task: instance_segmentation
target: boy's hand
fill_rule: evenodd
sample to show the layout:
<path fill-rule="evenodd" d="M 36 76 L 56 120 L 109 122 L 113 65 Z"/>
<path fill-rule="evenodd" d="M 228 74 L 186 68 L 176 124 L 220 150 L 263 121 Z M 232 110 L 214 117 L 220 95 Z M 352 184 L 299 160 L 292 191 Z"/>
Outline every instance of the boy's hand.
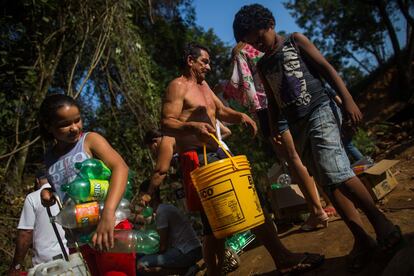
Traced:
<path fill-rule="evenodd" d="M 353 100 L 348 101 L 344 102 L 344 109 L 348 118 L 351 120 L 354 125 L 357 125 L 361 121 L 363 116 L 361 112 L 358 107 Z"/>

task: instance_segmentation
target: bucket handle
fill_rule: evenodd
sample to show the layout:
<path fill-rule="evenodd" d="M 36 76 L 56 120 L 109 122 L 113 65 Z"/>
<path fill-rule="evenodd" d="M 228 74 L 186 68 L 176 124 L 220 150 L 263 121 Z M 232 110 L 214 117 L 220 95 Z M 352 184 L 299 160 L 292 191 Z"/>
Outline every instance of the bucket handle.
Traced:
<path fill-rule="evenodd" d="M 209 134 L 218 145 L 224 152 L 231 161 L 236 170 L 237 169 L 238 169 L 237 163 L 234 160 L 231 155 L 225 148 L 221 142 L 216 138 L 214 134 L 210 133 Z M 205 165 L 207 165 L 207 155 L 206 144 L 203 144 L 204 162 Z"/>

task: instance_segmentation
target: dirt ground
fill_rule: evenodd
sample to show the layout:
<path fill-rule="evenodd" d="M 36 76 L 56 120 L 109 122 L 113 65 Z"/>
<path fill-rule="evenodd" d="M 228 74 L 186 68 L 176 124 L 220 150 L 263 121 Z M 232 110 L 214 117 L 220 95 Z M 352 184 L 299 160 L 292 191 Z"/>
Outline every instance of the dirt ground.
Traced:
<path fill-rule="evenodd" d="M 408 241 L 407 246 L 395 255 L 392 260 L 375 257 L 373 262 L 357 275 L 414 275 L 414 139 L 405 143 L 405 148 L 401 153 L 387 157 L 401 161 L 393 168 L 396 173 L 396 177 L 399 183 L 395 189 L 377 204 L 381 209 L 395 224 L 399 225 L 404 235 Z M 326 259 L 323 265 L 314 271 L 306 273 L 305 275 L 351 275 L 345 271 L 345 258 L 352 246 L 352 239 L 351 234 L 341 219 L 331 220 L 327 228 L 308 233 L 301 232 L 298 225 L 292 225 L 289 229 L 285 230 L 280 227 L 279 236 L 286 247 L 295 252 L 312 252 L 324 254 Z M 228 274 L 233 276 L 240 275 L 279 275 L 269 254 L 263 246 L 257 243 L 248 247 L 240 256 L 241 264 L 238 269 Z M 369 233 L 375 238 L 374 231 L 363 214 L 364 222 Z"/>

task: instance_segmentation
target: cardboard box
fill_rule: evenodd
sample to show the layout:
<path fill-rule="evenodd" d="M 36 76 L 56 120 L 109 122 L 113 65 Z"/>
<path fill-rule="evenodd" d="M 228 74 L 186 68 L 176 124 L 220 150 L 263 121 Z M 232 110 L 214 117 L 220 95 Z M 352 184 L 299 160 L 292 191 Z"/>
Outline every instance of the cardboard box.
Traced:
<path fill-rule="evenodd" d="M 382 160 L 359 175 L 359 177 L 365 185 L 370 192 L 374 200 L 379 200 L 389 193 L 395 188 L 398 183 L 396 179 L 392 170 L 392 167 L 400 161 L 398 160 L 387 160 Z"/>
<path fill-rule="evenodd" d="M 299 217 L 302 212 L 309 212 L 304 197 L 297 184 L 292 184 L 288 187 L 280 188 L 281 189 L 270 190 L 271 183 L 277 183 L 277 178 L 283 173 L 287 173 L 287 171 L 283 164 L 277 162 L 267 171 L 265 186 L 267 186 L 268 193 L 268 199 L 276 219 L 295 219 Z"/>
<path fill-rule="evenodd" d="M 301 213 L 308 212 L 308 208 L 304 197 L 297 184 L 291 184 L 290 186 L 278 189 L 270 190 L 270 203 L 276 219 L 291 219 L 298 218 Z"/>

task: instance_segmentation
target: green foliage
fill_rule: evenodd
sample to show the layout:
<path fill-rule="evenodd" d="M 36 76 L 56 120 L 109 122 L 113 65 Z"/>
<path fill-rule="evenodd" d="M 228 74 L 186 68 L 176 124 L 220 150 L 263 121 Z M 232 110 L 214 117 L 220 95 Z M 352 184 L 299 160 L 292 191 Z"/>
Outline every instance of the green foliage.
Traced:
<path fill-rule="evenodd" d="M 353 137 L 353 142 L 354 144 L 361 152 L 364 155 L 372 156 L 375 152 L 376 148 L 375 146 L 375 142 L 374 138 L 370 136 L 368 132 L 361 128 L 358 128 L 354 136 Z"/>
<path fill-rule="evenodd" d="M 393 55 L 391 49 L 387 46 L 390 30 L 386 25 L 383 16 L 379 13 L 378 2 L 384 2 L 387 7 L 388 14 L 392 20 L 394 25 L 398 24 L 401 14 L 393 1 L 350 1 L 342 1 L 308 0 L 304 1 L 291 0 L 284 3 L 285 7 L 291 10 L 291 14 L 295 17 L 299 26 L 305 29 L 305 33 L 315 44 L 334 66 L 339 69 L 355 64 L 359 70 L 363 70 L 367 73 L 372 71 L 376 66 L 384 63 L 389 56 Z"/>

